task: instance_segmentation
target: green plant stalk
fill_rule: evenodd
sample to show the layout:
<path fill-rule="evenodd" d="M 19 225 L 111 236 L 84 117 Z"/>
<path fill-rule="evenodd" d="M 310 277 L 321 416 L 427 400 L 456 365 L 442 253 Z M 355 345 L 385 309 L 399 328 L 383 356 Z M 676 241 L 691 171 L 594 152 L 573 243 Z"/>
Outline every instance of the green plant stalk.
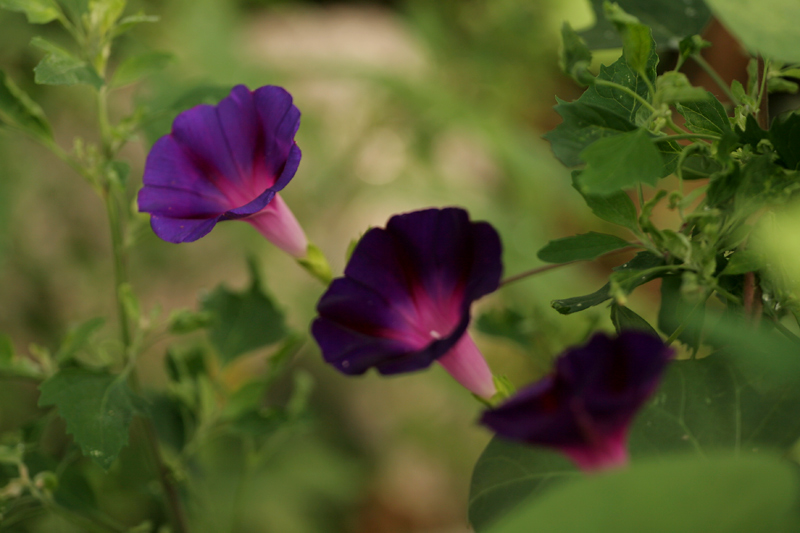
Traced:
<path fill-rule="evenodd" d="M 731 102 L 735 105 L 740 105 L 741 103 L 735 98 L 728 85 L 715 70 L 710 64 L 706 62 L 699 53 L 691 56 L 694 60 L 712 79 L 715 83 L 724 93 Z"/>
<path fill-rule="evenodd" d="M 124 190 L 118 188 L 105 173 L 108 164 L 114 156 L 114 148 L 111 124 L 109 120 L 107 96 L 109 92 L 105 84 L 97 93 L 98 119 L 101 132 L 103 158 L 99 170 L 102 176 L 102 195 L 106 208 L 111 234 L 115 284 L 115 294 L 120 326 L 120 333 L 126 365 L 127 377 L 132 388 L 137 394 L 141 391 L 135 367 L 135 361 L 138 354 L 132 348 L 131 321 L 121 294 L 121 288 L 128 283 L 127 266 L 127 250 L 124 239 L 124 228 L 128 220 L 120 206 L 127 205 L 124 201 Z M 155 466 L 159 482 L 162 488 L 172 527 L 173 533 L 189 533 L 189 528 L 180 495 L 169 468 L 164 461 L 161 451 L 157 433 L 151 419 L 140 418 L 143 434 Z M 105 64 L 100 67 L 100 75 L 105 78 Z"/>
<path fill-rule="evenodd" d="M 514 275 L 502 280 L 500 283 L 500 287 L 551 270 L 570 265 L 581 262 L 580 260 L 567 262 L 552 264 L 539 267 Z M 629 246 L 608 252 L 594 259 L 595 260 L 604 257 L 624 252 L 637 248 L 649 248 L 641 243 L 634 243 Z"/>

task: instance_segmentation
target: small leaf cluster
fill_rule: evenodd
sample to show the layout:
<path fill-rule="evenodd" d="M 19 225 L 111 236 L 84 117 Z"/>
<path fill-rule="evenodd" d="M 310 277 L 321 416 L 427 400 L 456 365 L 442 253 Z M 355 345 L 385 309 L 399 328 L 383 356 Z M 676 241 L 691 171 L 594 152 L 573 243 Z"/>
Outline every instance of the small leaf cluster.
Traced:
<path fill-rule="evenodd" d="M 621 57 L 609 67 L 601 66 L 596 77 L 589 74 L 591 51 L 576 32 L 564 25 L 562 61 L 564 72 L 589 88 L 576 100 L 555 105 L 564 122 L 546 135 L 557 158 L 573 170 L 573 184 L 595 215 L 630 232 L 628 237 L 591 233 L 553 240 L 538 253 L 543 261 L 559 263 L 591 259 L 626 248 L 641 248 L 634 259 L 614 270 L 607 285 L 591 295 L 553 301 L 553 308 L 565 314 L 583 310 L 610 299 L 624 307 L 627 295 L 638 286 L 658 278 L 663 279 L 659 329 L 668 336 L 675 334 L 696 351 L 702 335 L 682 332 L 690 322 L 702 322 L 707 300 L 713 293 L 731 309 L 750 311 L 744 277 L 769 277 L 766 267 L 748 246 L 748 238 L 761 212 L 792 200 L 800 187 L 798 149 L 800 145 L 800 115 L 789 113 L 776 118 L 768 129 L 759 125 L 767 119 L 765 103 L 770 87 L 769 80 L 781 80 L 796 67 L 767 61 L 765 69 L 751 68 L 747 87 L 738 82 L 720 89 L 732 97 L 727 107 L 712 93 L 693 85 L 679 69 L 689 59 L 705 64 L 700 52 L 710 44 L 693 34 L 682 39 L 676 68 L 658 73 L 659 58 L 649 28 L 615 4 L 605 3 L 605 16 L 618 32 L 623 45 Z M 653 216 L 654 210 L 666 208 L 679 213 L 680 227 L 659 227 Z M 769 313 L 776 319 L 795 304 L 791 298 L 778 298 Z M 679 181 L 677 190 L 664 189 L 661 179 L 674 174 Z M 790 85 L 772 82 L 773 89 L 792 90 Z M 685 183 L 693 188 L 685 193 Z"/>

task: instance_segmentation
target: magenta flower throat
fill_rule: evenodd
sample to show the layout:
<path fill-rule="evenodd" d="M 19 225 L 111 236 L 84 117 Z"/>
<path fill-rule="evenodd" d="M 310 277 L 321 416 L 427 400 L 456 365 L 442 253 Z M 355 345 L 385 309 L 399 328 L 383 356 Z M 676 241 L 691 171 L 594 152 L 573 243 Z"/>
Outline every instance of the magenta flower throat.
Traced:
<path fill-rule="evenodd" d="M 298 258 L 305 257 L 308 244 L 304 233 L 293 214 L 278 193 L 291 181 L 299 165 L 301 152 L 294 140 L 300 119 L 300 113 L 287 90 L 274 86 L 265 86 L 251 92 L 244 85 L 238 85 L 216 106 L 200 105 L 181 113 L 174 121 L 171 133 L 158 140 L 149 152 L 144 173 L 144 186 L 138 194 L 139 211 L 150 213 L 152 230 L 163 240 L 174 243 L 192 242 L 208 234 L 220 221 L 242 219 L 252 225 L 279 248 Z"/>
<path fill-rule="evenodd" d="M 674 352 L 657 337 L 641 332 L 625 331 L 616 338 L 611 338 L 601 333 L 597 334 L 584 346 L 568 350 L 558 358 L 552 374 L 520 391 L 498 407 L 484 412 L 481 422 L 505 438 L 556 449 L 568 456 L 581 469 L 589 471 L 606 469 L 624 465 L 628 462 L 627 441 L 628 428 L 636 413 L 654 392 L 664 371 Z"/>
<path fill-rule="evenodd" d="M 342 277 L 334 280 L 317 305 L 319 316 L 312 325 L 312 332 L 321 349 L 324 359 L 345 374 L 361 374 L 374 367 L 382 374 L 393 374 L 420 370 L 437 361 L 459 382 L 474 393 L 487 398 L 495 393 L 492 374 L 470 336 L 466 332 L 470 319 L 471 302 L 497 289 L 502 273 L 500 238 L 492 226 L 484 222 L 471 222 L 466 211 L 457 207 L 417 211 L 392 217 L 385 228 L 373 228 L 366 233 L 355 249 Z"/>

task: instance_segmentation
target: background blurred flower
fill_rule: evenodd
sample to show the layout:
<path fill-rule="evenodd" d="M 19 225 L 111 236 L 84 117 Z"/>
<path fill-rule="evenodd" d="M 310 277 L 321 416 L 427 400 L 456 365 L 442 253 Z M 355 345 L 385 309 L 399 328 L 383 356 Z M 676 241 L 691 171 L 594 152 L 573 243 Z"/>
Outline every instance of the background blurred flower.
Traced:
<path fill-rule="evenodd" d="M 151 213 L 151 226 L 158 237 L 173 243 L 192 242 L 209 233 L 217 223 L 224 220 L 245 219 L 279 248 L 298 258 L 305 256 L 308 244 L 304 232 L 288 207 L 277 193 L 285 187 L 293 177 L 300 162 L 301 152 L 294 140 L 300 119 L 300 111 L 293 105 L 291 95 L 281 87 L 265 86 L 252 92 L 240 84 L 216 106 L 200 105 L 181 113 L 174 121 L 171 133 L 158 140 L 148 155 L 143 178 L 144 186 L 138 194 L 139 211 Z"/>
<path fill-rule="evenodd" d="M 492 226 L 484 222 L 470 222 L 467 211 L 457 208 L 423 210 L 391 217 L 385 229 L 374 228 L 367 232 L 356 247 L 342 277 L 335 280 L 316 306 L 320 316 L 312 324 L 312 332 L 321 348 L 324 359 L 346 374 L 361 374 L 373 366 L 383 375 L 419 370 L 438 360 L 452 376 L 473 393 L 490 398 L 495 392 L 492 375 L 483 357 L 466 331 L 470 318 L 470 307 L 473 301 L 497 289 L 502 272 L 500 238 Z"/>
<path fill-rule="evenodd" d="M 552 374 L 524 389 L 498 407 L 484 413 L 480 421 L 505 438 L 558 449 L 584 470 L 600 470 L 626 464 L 628 459 L 626 444 L 628 426 L 639 409 L 655 390 L 661 375 L 675 352 L 656 337 L 642 332 L 626 331 L 614 339 L 598 332 L 585 346 L 569 350 L 559 357 Z"/>

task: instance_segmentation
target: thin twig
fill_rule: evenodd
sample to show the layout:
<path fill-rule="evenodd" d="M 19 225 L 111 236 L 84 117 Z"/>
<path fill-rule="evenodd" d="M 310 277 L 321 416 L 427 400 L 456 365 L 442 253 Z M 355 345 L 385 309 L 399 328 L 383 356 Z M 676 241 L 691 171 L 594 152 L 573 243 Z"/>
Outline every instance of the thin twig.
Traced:
<path fill-rule="evenodd" d="M 719 75 L 716 71 L 710 64 L 706 62 L 699 53 L 691 56 L 695 61 L 712 79 L 734 105 L 739 105 L 740 103 L 734 96 L 728 85 Z"/>
<path fill-rule="evenodd" d="M 580 260 L 577 260 L 568 262 L 553 264 L 535 268 L 507 278 L 500 282 L 501 287 L 508 284 L 551 270 L 577 263 L 584 261 Z M 624 252 L 636 248 L 640 248 L 644 246 L 639 243 L 634 243 L 630 245 L 601 255 L 594 259 L 594 260 Z"/>

